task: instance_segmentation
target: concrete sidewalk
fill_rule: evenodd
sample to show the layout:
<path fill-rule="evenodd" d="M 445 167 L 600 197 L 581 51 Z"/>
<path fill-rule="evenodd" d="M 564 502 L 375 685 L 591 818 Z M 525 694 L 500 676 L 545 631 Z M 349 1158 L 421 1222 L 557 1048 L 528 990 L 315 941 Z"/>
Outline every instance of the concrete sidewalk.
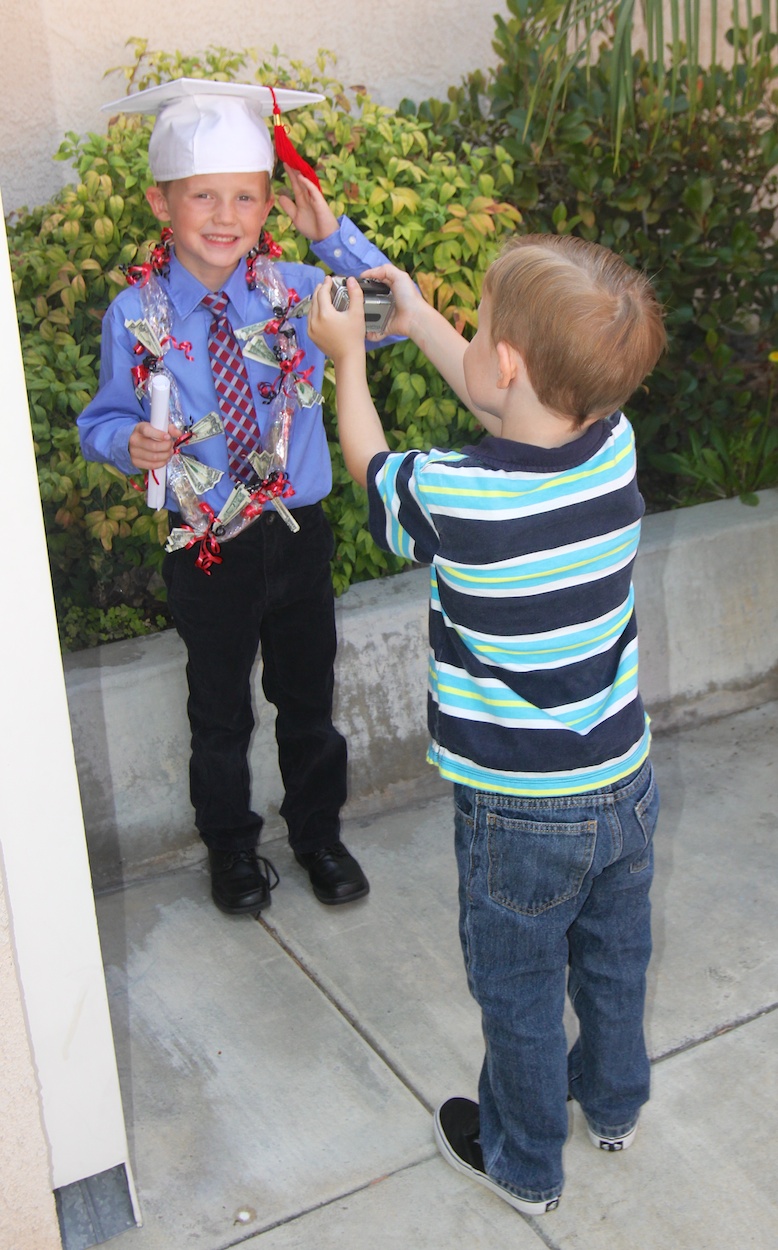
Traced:
<path fill-rule="evenodd" d="M 271 907 L 259 921 L 225 917 L 212 906 L 204 865 L 158 876 L 97 900 L 131 1155 L 145 1224 L 112 1240 L 115 1250 L 219 1250 L 238 1245 L 256 1250 L 502 1250 L 507 1245 L 518 1250 L 772 1250 L 778 1241 L 775 1103 L 778 1092 L 778 702 L 657 739 L 653 756 L 663 798 L 654 893 L 655 954 L 650 974 L 647 1032 L 653 1063 L 653 1091 L 633 1149 L 619 1156 L 592 1149 L 579 1110 L 571 1110 L 564 1197 L 558 1210 L 536 1221 L 520 1216 L 499 1199 L 447 1168 L 434 1148 L 430 1111 L 449 1094 L 474 1095 L 482 1053 L 478 1011 L 467 994 L 459 941 L 449 795 L 346 823 L 343 838 L 358 854 L 372 881 L 370 898 L 340 909 L 320 906 L 282 840 L 262 844 L 282 876 Z"/>

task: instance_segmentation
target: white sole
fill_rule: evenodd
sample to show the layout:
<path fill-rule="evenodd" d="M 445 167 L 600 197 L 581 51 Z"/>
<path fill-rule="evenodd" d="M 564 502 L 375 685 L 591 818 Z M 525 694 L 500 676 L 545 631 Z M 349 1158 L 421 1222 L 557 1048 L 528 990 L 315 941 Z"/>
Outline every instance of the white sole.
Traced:
<path fill-rule="evenodd" d="M 514 1195 L 490 1179 L 487 1175 L 464 1162 L 453 1150 L 440 1125 L 438 1110 L 434 1118 L 434 1132 L 437 1146 L 446 1162 L 457 1171 L 482 1185 L 522 1214 L 538 1216 L 555 1209 L 559 1203 L 559 1198 L 543 1201 L 525 1200 Z"/>
<path fill-rule="evenodd" d="M 628 1149 L 632 1144 L 635 1138 L 637 1130 L 637 1123 L 630 1132 L 619 1138 L 610 1138 L 598 1135 L 587 1126 L 587 1133 L 592 1144 L 599 1149 L 612 1153 L 619 1152 Z"/>

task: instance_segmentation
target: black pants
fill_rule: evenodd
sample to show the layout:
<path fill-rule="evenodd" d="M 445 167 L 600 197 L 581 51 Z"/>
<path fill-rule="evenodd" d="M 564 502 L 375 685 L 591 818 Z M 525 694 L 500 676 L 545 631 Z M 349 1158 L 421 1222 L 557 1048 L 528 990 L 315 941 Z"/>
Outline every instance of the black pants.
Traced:
<path fill-rule="evenodd" d="M 277 707 L 276 737 L 285 797 L 279 812 L 287 823 L 291 847 L 300 852 L 317 849 L 339 839 L 339 812 L 346 798 L 346 743 L 331 723 L 336 645 L 334 603 L 329 564 L 333 549 L 332 533 L 320 504 L 294 510 L 301 531 L 294 535 L 274 510 L 268 509 L 254 524 L 221 547 L 222 563 L 213 567 L 209 576 L 194 566 L 200 545 L 167 555 L 163 569 L 173 621 L 187 648 L 188 712 L 192 735 L 190 790 L 198 831 L 209 849 L 241 849 L 257 844 L 263 821 L 251 808 L 248 749 L 254 723 L 249 676 L 261 646 L 264 696 Z"/>

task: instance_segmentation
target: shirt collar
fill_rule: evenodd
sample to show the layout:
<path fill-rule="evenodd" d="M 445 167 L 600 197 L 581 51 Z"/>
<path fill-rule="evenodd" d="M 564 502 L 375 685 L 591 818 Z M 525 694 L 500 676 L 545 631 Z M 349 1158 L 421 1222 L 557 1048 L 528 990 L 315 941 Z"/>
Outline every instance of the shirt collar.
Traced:
<path fill-rule="evenodd" d="M 466 453 L 473 454 L 497 468 L 516 469 L 549 473 L 569 471 L 580 466 L 597 453 L 610 435 L 621 414 L 617 413 L 604 420 L 597 421 L 587 428 L 581 436 L 569 443 L 553 448 L 546 448 L 496 436 L 486 435 L 476 447 L 464 449 Z"/>
<path fill-rule="evenodd" d="M 183 318 L 187 317 L 199 306 L 208 289 L 182 265 L 172 252 L 167 280 L 169 295 L 177 314 Z M 249 301 L 251 295 L 245 279 L 245 262 L 241 260 L 222 288 L 227 295 L 230 302 L 244 322 L 250 316 Z M 258 290 L 257 294 L 263 294 Z"/>

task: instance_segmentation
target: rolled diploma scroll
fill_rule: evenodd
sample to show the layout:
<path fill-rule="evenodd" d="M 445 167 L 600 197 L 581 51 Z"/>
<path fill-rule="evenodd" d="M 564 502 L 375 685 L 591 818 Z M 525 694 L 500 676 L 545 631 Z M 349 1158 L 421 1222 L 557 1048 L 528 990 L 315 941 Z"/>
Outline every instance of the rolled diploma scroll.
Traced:
<path fill-rule="evenodd" d="M 150 382 L 151 405 L 150 426 L 167 432 L 169 421 L 170 379 L 162 374 L 154 374 Z M 166 466 L 148 471 L 147 503 L 150 508 L 157 510 L 165 507 L 166 491 Z"/>

